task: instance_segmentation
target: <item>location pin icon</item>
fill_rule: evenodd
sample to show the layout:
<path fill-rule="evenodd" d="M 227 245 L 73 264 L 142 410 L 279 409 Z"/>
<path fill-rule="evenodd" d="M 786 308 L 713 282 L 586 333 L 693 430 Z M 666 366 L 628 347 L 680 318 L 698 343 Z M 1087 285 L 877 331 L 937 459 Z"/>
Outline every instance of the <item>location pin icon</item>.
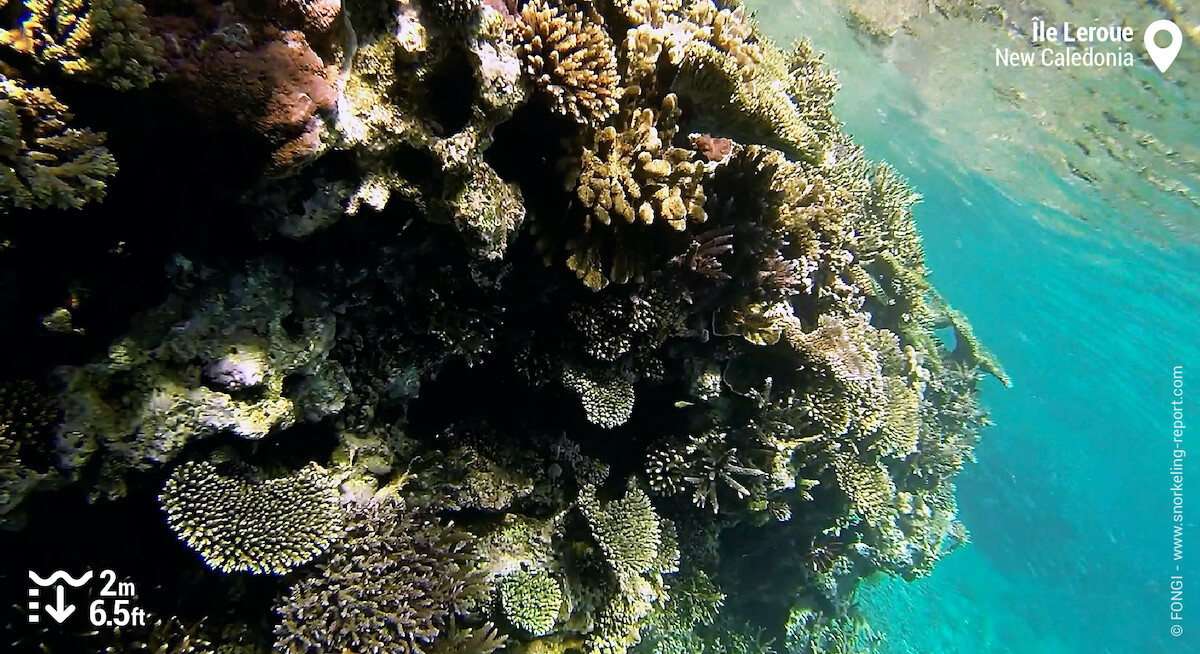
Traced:
<path fill-rule="evenodd" d="M 1182 35 L 1178 26 L 1170 20 L 1163 19 L 1154 22 L 1146 29 L 1144 37 L 1144 45 L 1153 62 L 1160 71 L 1165 73 L 1177 56 L 1182 46 Z M 1160 47 L 1156 44 L 1154 39 L 1157 34 L 1163 31 L 1169 33 L 1171 37 L 1169 45 L 1165 47 Z"/>

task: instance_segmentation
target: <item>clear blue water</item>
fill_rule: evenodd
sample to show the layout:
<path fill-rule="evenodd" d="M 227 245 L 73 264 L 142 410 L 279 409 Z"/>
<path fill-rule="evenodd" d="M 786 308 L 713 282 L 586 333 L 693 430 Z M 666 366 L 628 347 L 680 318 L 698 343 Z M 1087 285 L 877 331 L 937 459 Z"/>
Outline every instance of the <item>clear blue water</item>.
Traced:
<path fill-rule="evenodd" d="M 939 156 L 935 140 L 923 137 L 921 127 L 880 107 L 871 121 L 846 125 L 873 157 L 890 160 L 927 198 L 916 211 L 935 285 L 971 318 L 980 336 L 1000 357 L 1015 382 L 1012 389 L 988 385 L 984 399 L 995 421 L 978 450 L 979 463 L 960 476 L 960 509 L 973 537 L 972 545 L 946 559 L 930 578 L 913 583 L 889 580 L 861 592 L 860 597 L 876 625 L 889 634 L 889 652 L 1113 653 L 1200 652 L 1200 568 L 1195 559 L 1200 490 L 1189 493 L 1184 536 L 1190 540 L 1179 573 L 1174 572 L 1170 494 L 1172 365 L 1184 365 L 1192 424 L 1200 425 L 1200 251 L 1186 246 L 1158 246 L 1131 233 L 1119 233 L 1111 220 L 1073 235 L 1044 226 L 1048 209 L 1008 196 L 984 179 L 965 174 Z M 1183 635 L 1170 636 L 1168 584 L 1173 573 L 1185 577 Z M 1180 216 L 1181 228 L 1196 228 L 1198 216 Z"/>

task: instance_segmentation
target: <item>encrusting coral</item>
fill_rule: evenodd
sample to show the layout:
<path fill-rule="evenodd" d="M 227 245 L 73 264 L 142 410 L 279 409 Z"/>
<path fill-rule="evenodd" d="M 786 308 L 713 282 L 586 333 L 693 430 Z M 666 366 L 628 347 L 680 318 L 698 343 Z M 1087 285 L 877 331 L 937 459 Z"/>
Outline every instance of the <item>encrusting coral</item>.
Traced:
<path fill-rule="evenodd" d="M 210 567 L 225 572 L 240 571 L 280 574 L 310 561 L 327 548 L 340 533 L 340 511 L 333 481 L 314 464 L 292 475 L 259 480 L 254 472 L 240 466 L 226 475 L 213 463 L 188 461 L 177 467 L 165 485 L 160 498 L 168 523 L 177 536 L 198 553 Z"/>
<path fill-rule="evenodd" d="M 0 210 L 22 209 L 47 219 L 0 223 L 0 292 L 11 294 L 1 378 L 57 382 L 55 403 L 21 385 L 0 385 L 0 520 L 15 527 L 57 488 L 123 509 L 158 494 L 182 573 L 216 589 L 221 600 L 204 622 L 162 617 L 143 639 L 235 652 L 461 654 L 757 652 L 870 649 L 875 640 L 855 612 L 855 587 L 873 573 L 920 578 L 969 537 L 958 515 L 953 478 L 969 463 L 989 419 L 978 398 L 984 374 L 1009 381 L 967 320 L 932 286 L 913 212 L 919 197 L 893 168 L 867 160 L 832 115 L 836 78 L 806 42 L 781 50 L 762 37 L 747 10 L 732 0 L 233 0 L 156 1 L 28 2 L 30 32 L 5 31 L 0 70 Z M 154 606 L 156 616 L 191 616 L 211 598 L 200 592 L 183 605 Z M 178 582 L 157 567 L 137 583 L 164 589 Z M 82 207 L 78 224 L 58 220 Z"/>

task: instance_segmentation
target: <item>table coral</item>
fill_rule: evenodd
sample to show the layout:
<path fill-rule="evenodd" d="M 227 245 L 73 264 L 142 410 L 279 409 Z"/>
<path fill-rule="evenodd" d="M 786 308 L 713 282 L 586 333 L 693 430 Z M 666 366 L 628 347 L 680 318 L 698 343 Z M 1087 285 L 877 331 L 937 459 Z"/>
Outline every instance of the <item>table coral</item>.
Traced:
<path fill-rule="evenodd" d="M 224 572 L 248 571 L 260 574 L 282 574 L 315 558 L 340 534 L 340 516 L 336 493 L 329 477 L 314 464 L 293 475 L 260 480 L 251 471 L 239 468 L 227 474 L 211 463 L 188 461 L 174 470 L 159 496 L 168 523 L 177 536 L 198 553 L 210 567 Z"/>

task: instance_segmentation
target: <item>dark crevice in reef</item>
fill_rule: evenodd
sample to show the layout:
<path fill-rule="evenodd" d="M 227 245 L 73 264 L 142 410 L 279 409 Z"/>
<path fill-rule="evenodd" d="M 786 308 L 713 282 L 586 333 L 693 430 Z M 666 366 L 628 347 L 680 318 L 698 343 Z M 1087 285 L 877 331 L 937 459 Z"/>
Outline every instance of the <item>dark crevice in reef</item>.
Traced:
<path fill-rule="evenodd" d="M 476 94 L 477 87 L 469 54 L 464 48 L 453 48 L 434 70 L 428 81 L 428 98 L 433 117 L 439 127 L 438 136 L 448 137 L 458 133 L 467 125 L 472 113 L 472 100 Z"/>

